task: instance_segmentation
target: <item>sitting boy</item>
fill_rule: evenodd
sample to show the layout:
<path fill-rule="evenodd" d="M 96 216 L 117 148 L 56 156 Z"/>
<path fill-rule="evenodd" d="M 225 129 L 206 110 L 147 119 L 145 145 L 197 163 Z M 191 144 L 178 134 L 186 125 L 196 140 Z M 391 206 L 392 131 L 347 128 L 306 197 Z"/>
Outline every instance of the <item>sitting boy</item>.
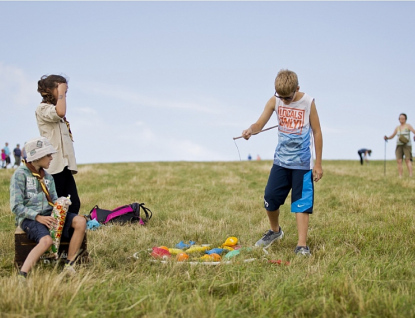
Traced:
<path fill-rule="evenodd" d="M 49 231 L 57 221 L 51 215 L 54 203 L 58 199 L 56 191 L 53 177 L 43 169 L 48 168 L 52 159 L 52 154 L 56 153 L 55 149 L 45 137 L 39 137 L 27 142 L 25 146 L 27 157 L 23 165 L 16 169 L 11 179 L 10 188 L 10 203 L 11 209 L 16 217 L 16 225 L 21 227 L 27 235 L 28 239 L 35 241 L 37 244 L 28 255 L 21 268 L 19 275 L 26 277 L 29 271 L 49 248 L 52 244 L 52 238 Z M 65 222 L 62 234 L 62 238 L 70 239 L 68 254 L 64 270 L 72 274 L 76 273 L 73 266 L 78 251 L 83 241 L 86 229 L 86 219 L 73 213 L 67 213 Z"/>

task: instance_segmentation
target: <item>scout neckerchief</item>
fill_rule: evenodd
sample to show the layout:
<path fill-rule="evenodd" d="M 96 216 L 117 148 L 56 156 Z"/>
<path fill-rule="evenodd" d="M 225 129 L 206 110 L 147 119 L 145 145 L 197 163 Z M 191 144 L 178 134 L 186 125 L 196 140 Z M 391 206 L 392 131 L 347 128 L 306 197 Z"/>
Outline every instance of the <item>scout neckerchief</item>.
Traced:
<path fill-rule="evenodd" d="M 38 173 L 32 163 L 28 162 L 25 159 L 24 162 L 26 166 L 31 172 L 34 177 L 36 177 L 40 184 L 43 192 L 45 193 L 49 205 L 54 206 L 54 204 L 50 196 L 49 190 L 48 189 L 44 181 L 45 172 L 43 168 L 40 168 Z"/>
<path fill-rule="evenodd" d="M 66 117 L 67 116 L 63 117 L 63 119 L 68 129 L 70 138 L 71 138 L 71 139 L 73 143 L 73 138 L 72 133 L 70 128 L 70 124 L 67 120 Z"/>

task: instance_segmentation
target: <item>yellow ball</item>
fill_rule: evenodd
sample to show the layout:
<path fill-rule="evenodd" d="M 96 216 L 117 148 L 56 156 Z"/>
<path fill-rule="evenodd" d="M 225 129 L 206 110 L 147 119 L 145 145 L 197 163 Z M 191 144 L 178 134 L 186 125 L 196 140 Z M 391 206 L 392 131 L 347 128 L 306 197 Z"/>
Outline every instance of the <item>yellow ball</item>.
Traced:
<path fill-rule="evenodd" d="M 224 246 L 234 246 L 238 243 L 238 239 L 235 237 L 228 237 L 225 242 L 226 243 L 221 244 Z"/>

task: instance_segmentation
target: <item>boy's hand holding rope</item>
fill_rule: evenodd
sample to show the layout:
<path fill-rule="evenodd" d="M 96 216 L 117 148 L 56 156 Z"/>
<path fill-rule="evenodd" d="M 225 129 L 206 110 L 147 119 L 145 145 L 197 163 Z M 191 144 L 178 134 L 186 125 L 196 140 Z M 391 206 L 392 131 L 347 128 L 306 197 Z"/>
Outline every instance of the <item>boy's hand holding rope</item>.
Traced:
<path fill-rule="evenodd" d="M 245 138 L 247 140 L 253 135 L 255 135 L 262 132 L 278 127 L 278 125 L 276 125 L 262 130 L 257 132 L 252 132 L 249 134 L 244 134 L 246 131 L 246 130 L 243 132 L 243 135 L 237 137 L 233 137 L 234 142 L 239 154 L 240 161 L 242 161 L 240 154 L 239 149 L 236 143 L 236 139 Z"/>
<path fill-rule="evenodd" d="M 252 135 L 255 135 L 262 132 L 278 127 L 278 125 L 274 126 L 273 126 L 262 130 L 257 132 L 252 132 L 249 136 L 245 136 L 244 134 L 238 137 L 233 137 L 233 141 L 234 140 L 241 138 L 250 139 L 248 138 Z"/>

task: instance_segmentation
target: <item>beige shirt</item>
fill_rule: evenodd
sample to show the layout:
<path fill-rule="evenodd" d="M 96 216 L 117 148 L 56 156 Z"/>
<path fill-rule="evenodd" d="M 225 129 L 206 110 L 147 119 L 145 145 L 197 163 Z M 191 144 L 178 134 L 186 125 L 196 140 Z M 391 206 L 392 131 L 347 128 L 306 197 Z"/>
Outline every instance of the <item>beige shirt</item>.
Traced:
<path fill-rule="evenodd" d="M 51 104 L 41 103 L 38 107 L 35 112 L 38 128 L 41 136 L 46 137 L 56 149 L 57 153 L 53 154 L 53 159 L 51 162 L 50 167 L 46 171 L 51 174 L 56 174 L 62 172 L 66 165 L 70 171 L 71 170 L 73 174 L 77 174 L 77 167 L 73 143 L 69 134 L 68 128 L 63 118 L 59 117 L 56 111 L 56 107 Z"/>

